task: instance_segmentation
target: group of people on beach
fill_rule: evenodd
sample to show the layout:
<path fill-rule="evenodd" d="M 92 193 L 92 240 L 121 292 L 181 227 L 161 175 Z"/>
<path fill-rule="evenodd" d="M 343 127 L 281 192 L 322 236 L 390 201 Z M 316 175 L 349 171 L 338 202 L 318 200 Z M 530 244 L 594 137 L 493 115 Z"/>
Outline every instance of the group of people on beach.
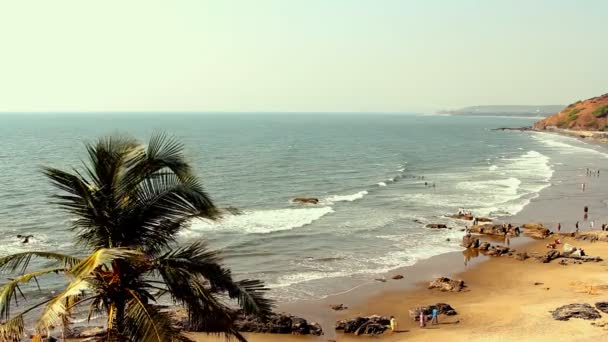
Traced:
<path fill-rule="evenodd" d="M 425 313 L 424 308 L 418 308 L 419 314 L 419 319 L 418 317 L 420 329 L 426 327 L 427 323 L 427 317 Z M 431 311 L 431 325 L 435 325 L 439 324 L 438 319 L 438 309 L 434 307 Z M 390 316 L 390 326 L 389 326 L 392 332 L 397 332 L 397 326 L 398 326 L 396 318 L 394 316 Z"/>

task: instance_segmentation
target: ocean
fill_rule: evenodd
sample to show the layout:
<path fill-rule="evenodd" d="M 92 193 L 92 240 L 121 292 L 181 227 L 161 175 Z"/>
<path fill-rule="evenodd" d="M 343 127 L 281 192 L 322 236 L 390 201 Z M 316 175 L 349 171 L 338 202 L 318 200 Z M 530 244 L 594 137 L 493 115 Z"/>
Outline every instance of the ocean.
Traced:
<path fill-rule="evenodd" d="M 219 207 L 237 207 L 242 215 L 227 215 L 219 222 L 195 221 L 179 238 L 184 242 L 205 238 L 215 248 L 222 249 L 226 263 L 237 278 L 262 278 L 271 289 L 270 296 L 282 302 L 319 298 L 347 290 L 390 271 L 436 255 L 460 250 L 459 243 L 465 223 L 444 217 L 464 207 L 480 216 L 498 218 L 518 213 L 544 189 L 551 186 L 555 168 L 574 155 L 607 156 L 599 147 L 561 136 L 517 131 L 494 131 L 493 128 L 530 126 L 535 119 L 523 118 L 389 114 L 224 113 L 220 114 L 138 113 L 88 113 L 84 114 L 4 114 L 0 116 L 0 235 L 3 242 L 1 254 L 32 250 L 53 250 L 76 254 L 84 252 L 72 244 L 72 235 L 67 229 L 70 217 L 52 205 L 50 197 L 55 191 L 40 171 L 41 165 L 65 168 L 78 167 L 86 157 L 83 143 L 103 135 L 123 133 L 145 140 L 155 131 L 166 131 L 185 143 L 188 158 Z M 314 197 L 320 200 L 317 205 L 292 203 L 293 197 Z M 59 277 L 40 282 L 43 288 L 53 290 L 61 284 Z M 427 229 L 427 223 L 445 223 L 454 229 Z M 29 244 L 23 244 L 16 234 L 34 234 Z"/>

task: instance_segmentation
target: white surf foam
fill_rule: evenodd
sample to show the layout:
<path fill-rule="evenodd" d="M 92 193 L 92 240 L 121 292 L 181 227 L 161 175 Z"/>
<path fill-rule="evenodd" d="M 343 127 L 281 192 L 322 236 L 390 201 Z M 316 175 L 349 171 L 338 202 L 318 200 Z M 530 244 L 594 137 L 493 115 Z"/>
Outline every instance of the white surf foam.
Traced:
<path fill-rule="evenodd" d="M 298 228 L 309 224 L 334 211 L 330 206 L 315 208 L 283 209 L 251 211 L 246 211 L 240 215 L 227 215 L 218 222 L 202 221 L 194 221 L 189 229 L 184 232 L 186 236 L 195 234 L 201 231 L 235 231 L 252 234 L 256 234 L 270 233 L 276 231 L 288 230 Z"/>
<path fill-rule="evenodd" d="M 369 193 L 365 190 L 352 194 L 348 195 L 334 195 L 326 198 L 326 201 L 330 203 L 341 202 L 351 202 L 362 198 Z"/>
<path fill-rule="evenodd" d="M 385 187 L 388 185 L 384 182 L 380 182 L 376 184 L 380 187 Z"/>
<path fill-rule="evenodd" d="M 553 148 L 561 154 L 587 153 L 601 156 L 608 159 L 608 154 L 591 148 L 576 146 L 578 144 L 584 144 L 575 138 L 552 134 L 541 133 L 537 133 L 531 136 L 536 140 L 539 141 L 549 147 Z"/>
<path fill-rule="evenodd" d="M 490 171 L 496 171 L 498 168 L 498 166 L 496 165 L 492 165 L 487 169 Z"/>

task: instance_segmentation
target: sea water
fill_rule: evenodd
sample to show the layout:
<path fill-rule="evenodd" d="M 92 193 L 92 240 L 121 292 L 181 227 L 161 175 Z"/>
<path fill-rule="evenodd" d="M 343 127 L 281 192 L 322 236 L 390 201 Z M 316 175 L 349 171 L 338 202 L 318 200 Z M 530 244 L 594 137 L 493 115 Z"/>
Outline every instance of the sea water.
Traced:
<path fill-rule="evenodd" d="M 478 215 L 496 218 L 517 213 L 552 182 L 555 157 L 583 153 L 606 157 L 602 150 L 570 138 L 537 133 L 491 130 L 503 126 L 518 127 L 531 125 L 535 119 L 398 114 L 247 113 L 195 114 L 165 113 L 85 113 L 81 114 L 5 114 L 0 116 L 0 236 L 3 254 L 32 250 L 50 250 L 80 254 L 86 251 L 73 244 L 73 234 L 67 229 L 71 218 L 51 204 L 51 195 L 57 193 L 41 173 L 41 166 L 64 168 L 79 167 L 86 158 L 84 144 L 104 135 L 122 133 L 132 135 L 145 141 L 154 131 L 166 131 L 184 142 L 188 159 L 219 207 L 236 207 L 243 212 L 239 215 L 228 215 L 216 222 L 196 220 L 179 235 L 184 244 L 199 239 L 207 239 L 211 246 L 223 250 L 225 261 L 237 278 L 262 278 L 271 289 L 270 296 L 284 302 L 321 297 L 346 290 L 388 271 L 440 254 L 460 250 L 458 245 L 465 223 L 444 217 L 463 207 Z M 314 197 L 320 199 L 317 205 L 292 203 L 293 197 Z M 62 280 L 58 277 L 40 282 L 46 290 L 60 286 Z M 445 223 L 453 229 L 429 229 L 424 226 L 430 223 Z M 16 234 L 34 234 L 29 243 L 24 245 Z"/>

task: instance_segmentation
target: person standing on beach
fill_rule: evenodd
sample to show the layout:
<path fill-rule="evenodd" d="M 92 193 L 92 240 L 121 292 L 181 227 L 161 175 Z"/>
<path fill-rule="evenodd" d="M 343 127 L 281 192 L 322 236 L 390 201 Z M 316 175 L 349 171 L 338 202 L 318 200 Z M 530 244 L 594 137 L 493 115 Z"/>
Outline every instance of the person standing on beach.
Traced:
<path fill-rule="evenodd" d="M 425 326 L 425 322 L 426 318 L 424 312 L 422 308 L 420 308 L 420 312 L 419 319 L 420 328 L 424 328 Z"/>
<path fill-rule="evenodd" d="M 438 323 L 438 312 L 437 308 L 433 308 L 432 313 L 432 322 L 431 320 L 432 325 L 437 325 Z"/>
<path fill-rule="evenodd" d="M 390 319 L 390 328 L 392 332 L 395 332 L 397 328 L 397 322 L 394 316 L 391 316 Z"/>
<path fill-rule="evenodd" d="M 575 225 L 576 231 L 577 234 L 579 231 L 579 221 L 577 221 Z"/>
<path fill-rule="evenodd" d="M 583 193 L 585 190 L 585 183 L 582 183 L 581 186 Z"/>
<path fill-rule="evenodd" d="M 561 223 L 558 223 L 557 229 L 558 233 L 561 231 Z"/>
<path fill-rule="evenodd" d="M 590 222 L 590 229 L 593 230 L 594 228 L 594 222 L 592 219 Z"/>

